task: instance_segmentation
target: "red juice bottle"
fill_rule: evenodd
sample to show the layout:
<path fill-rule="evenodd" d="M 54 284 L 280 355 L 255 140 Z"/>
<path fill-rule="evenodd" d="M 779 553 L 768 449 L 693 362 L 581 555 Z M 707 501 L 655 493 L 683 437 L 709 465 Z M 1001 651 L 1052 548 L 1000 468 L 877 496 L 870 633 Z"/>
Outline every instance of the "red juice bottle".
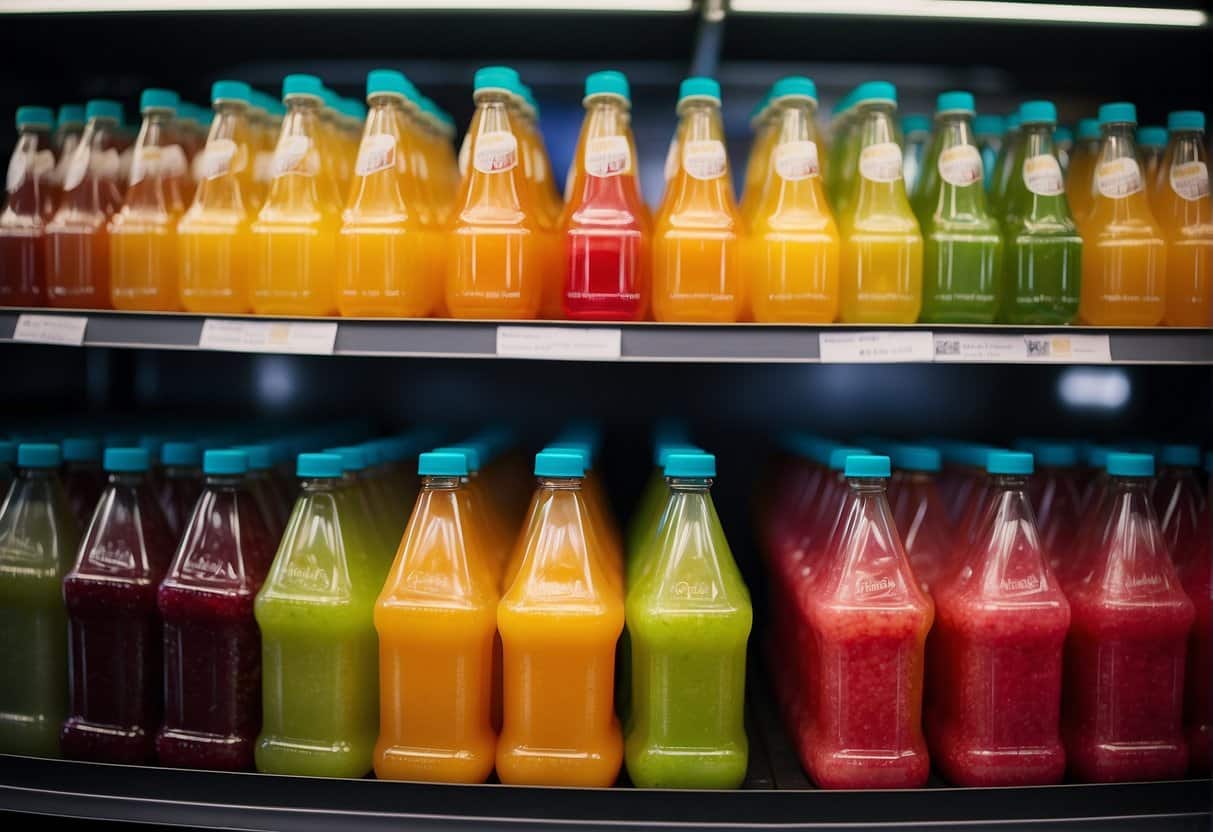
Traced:
<path fill-rule="evenodd" d="M 208 450 L 204 457 L 205 485 L 169 570 L 159 590 L 158 604 L 164 623 L 165 711 L 163 724 L 155 742 L 161 764 L 177 767 L 240 770 L 253 768 L 254 746 L 261 722 L 261 638 L 254 616 L 254 601 L 275 552 L 276 541 L 269 537 L 260 511 L 245 484 L 247 454 L 236 450 Z"/>
<path fill-rule="evenodd" d="M 941 468 L 941 455 L 937 449 L 925 446 L 909 445 L 898 445 L 891 448 L 893 462 L 900 473 L 897 489 L 891 491 L 891 511 L 915 576 L 926 593 L 940 579 L 951 550 L 951 531 L 944 502 L 937 486 L 936 478 Z"/>
<path fill-rule="evenodd" d="M 809 627 L 815 644 L 813 714 L 800 738 L 801 755 L 814 782 L 822 788 L 894 788 L 922 786 L 931 769 L 921 723 L 925 639 L 933 618 L 933 603 L 916 582 L 885 497 L 891 462 L 887 456 L 851 454 L 845 461 L 847 497 L 828 552 L 807 598 Z"/>
<path fill-rule="evenodd" d="M 1081 515 L 1080 505 L 1081 499 L 1077 470 L 1078 456 L 1077 448 L 1072 444 L 1042 441 L 1033 443 L 1028 449 L 1034 454 L 1036 469 L 1028 484 L 1029 497 L 1034 508 L 1041 545 L 1054 575 L 1058 575 L 1062 562 L 1073 558 Z"/>
<path fill-rule="evenodd" d="M 949 487 L 943 492 L 950 517 L 956 525 L 957 529 L 964 529 L 965 513 L 971 511 L 974 501 L 980 499 L 974 495 L 980 495 L 985 479 L 985 454 L 994 448 L 986 445 L 964 442 L 954 442 L 942 446 L 941 451 L 952 470 Z"/>
<path fill-rule="evenodd" d="M 171 533 L 179 539 L 191 517 L 204 487 L 201 469 L 202 451 L 196 442 L 170 441 L 163 444 L 160 454 L 161 469 L 156 497 Z"/>
<path fill-rule="evenodd" d="M 927 655 L 931 703 L 925 718 L 932 759 L 943 776 L 957 786 L 1021 786 L 1059 783 L 1065 772 L 1065 756 L 1059 731 L 1064 643 L 1070 619 L 1069 605 L 1047 562 L 1026 489 L 1034 465 L 1031 453 L 998 451 L 988 454 L 987 469 L 991 479 L 989 497 L 966 560 L 935 588 L 936 620 L 928 642 Z"/>
<path fill-rule="evenodd" d="M 1175 562 L 1179 552 L 1191 544 L 1191 539 L 1201 533 L 1205 500 L 1196 472 L 1201 463 L 1200 448 L 1195 445 L 1163 445 L 1159 457 L 1160 467 L 1153 492 L 1153 504 L 1168 552 Z"/>
<path fill-rule="evenodd" d="M 567 317 L 576 320 L 640 320 L 646 315 L 648 296 L 648 252 L 649 221 L 638 184 L 635 147 L 629 123 L 630 93 L 627 78 L 618 71 L 601 71 L 588 76 L 584 85 L 586 114 L 577 148 L 570 196 L 559 221 L 566 240 L 566 274 L 562 304 Z"/>
<path fill-rule="evenodd" d="M 157 589 L 176 547 L 150 486 L 148 453 L 143 448 L 110 448 L 105 451 L 104 467 L 109 479 L 84 537 L 73 569 L 65 576 L 63 592 L 68 614 L 69 686 L 69 715 L 60 735 L 61 752 L 68 758 L 117 763 L 149 763 L 155 758 L 154 740 L 162 712 L 162 624 L 156 602 Z"/>
<path fill-rule="evenodd" d="M 1185 594 L 1167 552 L 1149 497 L 1154 458 L 1149 455 L 1112 452 L 1107 456 L 1108 488 L 1104 517 L 1080 576 L 1067 590 L 1073 617 L 1066 644 L 1063 698 L 1063 734 L 1071 777 L 1079 781 L 1100 782 L 1170 779 L 1181 777 L 1187 767 L 1187 747 L 1182 728 L 1183 685 L 1187 640 L 1194 617 L 1193 604 Z"/>
<path fill-rule="evenodd" d="M 21 106 L 16 112 L 17 142 L 7 168 L 5 202 L 0 215 L 0 306 L 45 306 L 45 230 L 54 205 L 54 187 L 55 157 L 51 145 L 51 131 L 54 121 L 53 111 L 45 107 Z"/>
<path fill-rule="evenodd" d="M 106 483 L 106 477 L 101 469 L 102 447 L 98 439 L 87 437 L 68 437 L 61 442 L 62 457 L 64 462 L 61 480 L 79 530 L 87 529 Z"/>

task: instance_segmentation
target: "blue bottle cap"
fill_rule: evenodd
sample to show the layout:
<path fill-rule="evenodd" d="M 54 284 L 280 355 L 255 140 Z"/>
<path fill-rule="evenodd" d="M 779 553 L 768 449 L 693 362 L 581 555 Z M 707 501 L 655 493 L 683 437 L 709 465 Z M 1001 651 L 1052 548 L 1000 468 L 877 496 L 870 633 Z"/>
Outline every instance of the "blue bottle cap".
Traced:
<path fill-rule="evenodd" d="M 1031 451 L 1040 467 L 1045 468 L 1071 468 L 1077 466 L 1079 459 L 1079 448 L 1072 443 L 1041 441 L 1026 449 Z"/>
<path fill-rule="evenodd" d="M 1000 136 L 1004 134 L 1006 129 L 1004 120 L 1001 116 L 995 115 L 977 115 L 974 121 L 974 130 L 976 135 L 981 136 Z"/>
<path fill-rule="evenodd" d="M 150 464 L 149 456 L 146 450 L 142 448 L 106 448 L 104 456 L 103 469 L 108 472 L 127 473 L 147 472 Z"/>
<path fill-rule="evenodd" d="M 338 447 L 324 449 L 326 453 L 331 453 L 339 455 L 342 459 L 344 471 L 359 471 L 364 470 L 367 466 L 366 457 L 361 447 L 353 446 L 342 446 Z"/>
<path fill-rule="evenodd" d="M 123 107 L 119 102 L 108 99 L 93 99 L 86 102 L 86 120 L 101 119 L 109 119 L 121 124 L 123 120 Z"/>
<path fill-rule="evenodd" d="M 179 95 L 175 91 L 159 88 L 147 88 L 141 92 L 139 109 L 142 114 L 151 109 L 162 109 L 171 111 L 175 113 L 181 103 Z"/>
<path fill-rule="evenodd" d="M 418 461 L 418 475 L 425 476 L 466 477 L 469 473 L 468 456 L 464 451 L 453 448 L 449 449 L 439 449 L 420 454 Z"/>
<path fill-rule="evenodd" d="M 1205 127 L 1205 115 L 1202 111 L 1187 110 L 1171 112 L 1168 116 L 1167 127 L 1168 131 L 1203 131 Z"/>
<path fill-rule="evenodd" d="M 75 104 L 64 104 L 59 107 L 57 119 L 57 124 L 61 127 L 69 125 L 78 126 L 83 125 L 85 118 L 85 109 L 83 105 Z"/>
<path fill-rule="evenodd" d="M 679 453 L 686 454 L 703 453 L 702 449 L 694 445 L 679 443 L 672 443 L 660 446 L 656 449 L 655 460 L 656 465 L 665 471 L 666 462 L 670 455 Z"/>
<path fill-rule="evenodd" d="M 244 475 L 248 469 L 248 456 L 244 451 L 231 449 L 212 449 L 205 451 L 203 458 L 203 472 L 208 475 Z"/>
<path fill-rule="evenodd" d="M 1074 139 L 1073 132 L 1067 127 L 1059 126 L 1054 129 L 1054 141 L 1057 143 L 1071 144 Z"/>
<path fill-rule="evenodd" d="M 968 91 L 949 91 L 938 94 L 936 105 L 936 114 L 947 112 L 962 112 L 971 115 L 976 114 L 974 96 Z"/>
<path fill-rule="evenodd" d="M 297 455 L 296 470 L 296 475 L 301 478 L 341 478 L 343 471 L 342 458 L 339 454 L 327 453 L 301 453 Z"/>
<path fill-rule="evenodd" d="M 354 99 L 344 98 L 340 101 L 342 101 L 346 113 L 351 119 L 361 123 L 366 120 L 367 110 L 363 103 Z"/>
<path fill-rule="evenodd" d="M 787 76 L 777 80 L 771 88 L 767 102 L 772 103 L 784 98 L 794 97 L 811 99 L 816 105 L 818 99 L 817 90 L 814 82 L 809 78 L 802 76 Z"/>
<path fill-rule="evenodd" d="M 100 461 L 102 457 L 102 446 L 99 440 L 89 437 L 70 437 L 64 439 L 61 444 L 62 459 L 66 462 L 93 462 Z"/>
<path fill-rule="evenodd" d="M 855 90 L 851 90 L 847 94 L 837 101 L 831 111 L 831 116 L 836 117 L 841 116 L 854 107 L 854 98 Z"/>
<path fill-rule="evenodd" d="M 511 67 L 505 66 L 491 66 L 478 69 L 474 74 L 473 86 L 475 92 L 492 89 L 514 94 L 521 82 L 517 71 Z"/>
<path fill-rule="evenodd" d="M 1148 454 L 1141 454 L 1121 452 L 1109 452 L 1106 457 L 1105 466 L 1108 474 L 1112 476 L 1139 477 L 1149 477 L 1154 475 L 1154 457 Z"/>
<path fill-rule="evenodd" d="M 847 478 L 888 478 L 891 473 L 891 462 L 889 456 L 868 454 L 851 454 L 846 459 L 844 473 Z"/>
<path fill-rule="evenodd" d="M 211 100 L 213 104 L 223 101 L 239 101 L 247 104 L 252 101 L 252 90 L 246 82 L 231 80 L 221 80 L 213 83 L 211 90 Z"/>
<path fill-rule="evenodd" d="M 25 105 L 17 108 L 15 121 L 18 130 L 27 127 L 42 127 L 48 130 L 52 129 L 56 123 L 52 110 L 46 107 Z"/>
<path fill-rule="evenodd" d="M 1007 114 L 1004 118 L 1004 123 L 1008 132 L 1020 130 L 1021 124 L 1021 119 L 1018 111 Z"/>
<path fill-rule="evenodd" d="M 915 133 L 929 133 L 931 128 L 931 123 L 929 118 L 922 114 L 907 114 L 901 118 L 901 127 L 902 133 L 908 136 Z"/>
<path fill-rule="evenodd" d="M 265 444 L 240 445 L 235 450 L 240 450 L 245 452 L 248 458 L 248 470 L 266 470 L 272 468 L 272 458 L 270 445 Z"/>
<path fill-rule="evenodd" d="M 201 447 L 195 442 L 181 441 L 171 441 L 165 443 L 161 450 L 161 465 L 168 467 L 197 467 L 201 463 L 202 457 Z"/>
<path fill-rule="evenodd" d="M 1021 124 L 1032 124 L 1039 123 L 1056 124 L 1057 118 L 1056 108 L 1053 102 L 1044 100 L 1034 100 L 1025 102 L 1021 105 L 1019 113 Z"/>
<path fill-rule="evenodd" d="M 1140 146 L 1163 148 L 1167 145 L 1168 133 L 1166 128 L 1159 126 L 1142 126 L 1137 129 L 1136 140 Z"/>
<path fill-rule="evenodd" d="M 833 471 L 845 470 L 848 457 L 856 455 L 870 455 L 869 449 L 850 446 L 835 446 L 829 451 L 828 466 Z"/>
<path fill-rule="evenodd" d="M 1033 473 L 1033 455 L 1027 452 L 1019 451 L 996 450 L 988 452 L 986 460 L 986 471 L 991 474 L 1004 475 L 1028 475 Z"/>
<path fill-rule="evenodd" d="M 714 478 L 716 474 L 716 459 L 714 454 L 698 451 L 683 451 L 669 452 L 664 463 L 664 476 L 674 478 Z"/>
<path fill-rule="evenodd" d="M 482 461 L 479 449 L 472 443 L 461 443 L 453 445 L 445 446 L 433 449 L 436 452 L 446 452 L 463 454 L 466 459 L 466 468 L 468 472 L 474 473 L 480 471 Z"/>
<path fill-rule="evenodd" d="M 51 443 L 21 443 L 18 447 L 17 457 L 18 467 L 43 469 L 50 468 L 57 468 L 61 463 L 61 451 L 59 445 Z"/>
<path fill-rule="evenodd" d="M 325 89 L 321 79 L 316 76 L 308 74 L 290 74 L 283 79 L 282 88 L 282 97 L 283 101 L 292 96 L 308 96 L 323 101 Z"/>
<path fill-rule="evenodd" d="M 1084 118 L 1079 121 L 1077 125 L 1077 136 L 1080 141 L 1090 141 L 1100 139 L 1100 133 L 1099 120 L 1094 118 Z"/>
<path fill-rule="evenodd" d="M 584 455 L 572 450 L 544 450 L 535 455 L 534 474 L 538 477 L 571 478 L 579 478 L 584 476 L 586 464 L 586 459 Z"/>
<path fill-rule="evenodd" d="M 0 464 L 4 464 L 11 465 L 15 463 L 17 459 L 17 444 L 11 441 L 5 440 L 0 440 Z"/>
<path fill-rule="evenodd" d="M 1098 112 L 1098 120 L 1101 127 L 1108 124 L 1119 123 L 1129 123 L 1136 124 L 1137 120 L 1135 104 L 1125 102 L 1114 102 L 1101 105 Z"/>
<path fill-rule="evenodd" d="M 1162 447 L 1159 459 L 1160 463 L 1166 466 L 1195 468 L 1200 466 L 1201 460 L 1201 454 L 1198 446 L 1187 444 L 1167 444 Z"/>
<path fill-rule="evenodd" d="M 866 103 L 881 102 L 897 104 L 897 91 L 895 85 L 886 81 L 870 81 L 859 85 L 855 91 L 855 105 L 861 105 Z"/>
<path fill-rule="evenodd" d="M 938 449 L 922 445 L 896 445 L 891 448 L 891 458 L 895 466 L 900 470 L 913 471 L 938 472 L 941 468 L 941 455 Z"/>
<path fill-rule="evenodd" d="M 630 87 L 626 74 L 613 70 L 605 70 L 592 73 L 585 78 L 584 97 L 588 98 L 598 95 L 612 95 L 630 102 Z"/>
<path fill-rule="evenodd" d="M 713 78 L 698 76 L 694 76 L 683 79 L 680 84 L 678 100 L 679 104 L 688 98 L 709 98 L 721 103 L 721 89 L 719 83 Z"/>
<path fill-rule="evenodd" d="M 768 89 L 760 99 L 756 102 L 749 115 L 748 122 L 752 130 L 756 127 L 758 123 L 768 111 L 772 100 L 773 90 Z"/>
<path fill-rule="evenodd" d="M 403 74 L 395 70 L 387 69 L 375 69 L 368 73 L 366 81 L 366 96 L 368 100 L 372 97 L 378 95 L 391 95 L 406 99 L 405 86 L 406 80 Z"/>
<path fill-rule="evenodd" d="M 144 435 L 139 438 L 138 446 L 147 451 L 151 464 L 156 464 L 159 460 L 161 451 L 164 441 L 161 437 L 153 435 Z"/>

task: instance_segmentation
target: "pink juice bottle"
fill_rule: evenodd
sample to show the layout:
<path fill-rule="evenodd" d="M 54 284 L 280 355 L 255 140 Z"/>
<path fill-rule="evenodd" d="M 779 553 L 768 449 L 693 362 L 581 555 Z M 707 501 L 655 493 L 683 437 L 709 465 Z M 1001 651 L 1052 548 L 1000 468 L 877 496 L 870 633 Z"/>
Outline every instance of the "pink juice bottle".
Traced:
<path fill-rule="evenodd" d="M 922 786 L 931 770 L 921 724 L 925 640 L 933 618 L 933 605 L 914 577 L 885 496 L 891 464 L 887 456 L 851 454 L 845 461 L 847 499 L 830 547 L 807 599 L 808 619 L 814 645 L 812 715 L 800 737 L 801 755 L 814 782 L 824 788 L 897 788 Z"/>
<path fill-rule="evenodd" d="M 988 454 L 987 469 L 991 477 L 989 497 L 966 560 L 934 589 L 937 618 L 928 643 L 929 686 L 932 698 L 926 721 L 933 762 L 952 784 L 970 786 L 1020 786 L 1058 783 L 1065 773 L 1065 757 L 1059 731 L 1064 643 L 1070 619 L 1069 605 L 1047 562 L 1026 490 L 1034 459 L 1028 452 L 996 451 Z"/>
<path fill-rule="evenodd" d="M 1079 480 L 1077 472 L 1078 450 L 1074 445 L 1054 442 L 1036 442 L 1029 449 L 1035 457 L 1036 470 L 1028 485 L 1028 493 L 1034 509 L 1042 547 L 1053 575 L 1058 575 L 1061 563 L 1074 557 L 1077 533 L 1081 518 Z"/>
<path fill-rule="evenodd" d="M 944 502 L 937 486 L 936 478 L 941 468 L 941 455 L 937 449 L 925 446 L 899 445 L 892 448 L 892 459 L 900 474 L 897 487 L 890 499 L 892 514 L 915 576 L 927 593 L 941 577 L 951 549 L 951 531 Z"/>
<path fill-rule="evenodd" d="M 1063 736 L 1071 775 L 1080 781 L 1099 782 L 1169 779 L 1181 776 L 1187 768 L 1187 748 L 1182 725 L 1183 687 L 1187 640 L 1194 617 L 1193 605 L 1186 595 L 1172 565 L 1148 495 L 1154 463 L 1150 455 L 1113 452 L 1106 457 L 1109 482 L 1104 519 L 1094 539 L 1081 576 L 1067 588 L 1073 619 L 1066 645 L 1063 709 Z"/>
<path fill-rule="evenodd" d="M 156 497 L 171 533 L 179 539 L 189 521 L 202 490 L 203 482 L 201 469 L 202 453 L 198 444 L 193 442 L 171 441 L 163 444 L 160 455 L 161 467 Z"/>
<path fill-rule="evenodd" d="M 254 601 L 275 552 L 276 542 L 269 536 L 260 511 L 245 484 L 248 462 L 245 452 L 234 450 L 208 450 L 203 459 L 204 487 L 158 595 L 158 605 L 164 620 L 165 710 L 163 724 L 155 743 L 161 764 L 178 767 L 241 770 L 252 769 L 254 746 L 261 722 L 261 637 L 253 614 Z"/>
<path fill-rule="evenodd" d="M 147 763 L 155 758 L 154 740 L 162 712 L 162 624 L 156 602 L 157 589 L 176 547 L 150 487 L 148 452 L 141 448 L 110 448 L 105 451 L 104 467 L 109 479 L 85 533 L 74 568 L 65 576 L 63 592 L 69 619 L 69 715 L 59 738 L 64 757 L 104 762 Z"/>
<path fill-rule="evenodd" d="M 64 464 L 61 480 L 78 528 L 83 530 L 88 527 L 106 482 L 106 478 L 102 470 L 102 446 L 99 440 L 87 437 L 68 437 L 61 442 L 62 456 Z"/>

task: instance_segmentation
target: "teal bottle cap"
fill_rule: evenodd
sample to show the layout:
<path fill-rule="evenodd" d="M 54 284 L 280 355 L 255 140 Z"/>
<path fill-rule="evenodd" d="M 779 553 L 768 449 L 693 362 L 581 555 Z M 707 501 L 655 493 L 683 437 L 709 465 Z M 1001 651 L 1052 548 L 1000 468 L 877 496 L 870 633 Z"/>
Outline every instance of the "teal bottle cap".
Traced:
<path fill-rule="evenodd" d="M 123 107 L 119 102 L 109 99 L 91 99 L 86 104 L 86 120 L 101 119 L 108 119 L 119 123 L 123 123 Z"/>
<path fill-rule="evenodd" d="M 931 123 L 929 118 L 922 114 L 907 114 L 901 118 L 901 127 L 903 134 L 908 135 L 919 133 L 929 133 L 931 128 Z"/>
<path fill-rule="evenodd" d="M 1004 121 L 1007 131 L 1015 131 L 1020 129 L 1021 125 L 1021 119 L 1018 111 L 1008 114 L 1004 117 Z"/>
<path fill-rule="evenodd" d="M 694 445 L 679 443 L 669 443 L 671 444 L 659 446 L 656 450 L 655 461 L 656 465 L 664 471 L 667 459 L 673 454 L 686 454 L 703 453 L 702 449 Z"/>
<path fill-rule="evenodd" d="M 1060 126 L 1055 128 L 1054 133 L 1054 141 L 1058 143 L 1064 143 L 1069 144 L 1073 142 L 1074 136 L 1069 127 Z"/>
<path fill-rule="evenodd" d="M 1114 102 L 1101 105 L 1098 112 L 1098 120 L 1101 127 L 1108 124 L 1119 123 L 1127 123 L 1136 124 L 1137 118 L 1135 105 L 1127 102 Z"/>
<path fill-rule="evenodd" d="M 898 469 L 907 471 L 938 472 L 941 468 L 941 455 L 938 449 L 929 446 L 919 445 L 896 445 L 891 448 L 891 458 L 893 463 Z"/>
<path fill-rule="evenodd" d="M 1084 450 L 1084 462 L 1088 468 L 1102 469 L 1106 467 L 1107 456 L 1115 449 L 1102 445 L 1094 444 L 1088 444 Z"/>
<path fill-rule="evenodd" d="M 588 98 L 598 95 L 611 95 L 630 101 L 630 87 L 626 74 L 613 70 L 605 70 L 592 73 L 585 78 L 584 97 Z"/>
<path fill-rule="evenodd" d="M 149 88 L 143 90 L 140 97 L 140 112 L 144 113 L 151 109 L 161 109 L 176 112 L 180 103 L 180 97 L 175 91 L 159 88 Z"/>
<path fill-rule="evenodd" d="M 354 99 L 346 99 L 342 100 L 351 119 L 361 123 L 365 121 L 367 114 L 367 109 L 363 103 Z"/>
<path fill-rule="evenodd" d="M 229 80 L 221 80 L 213 83 L 211 90 L 211 100 L 214 105 L 222 101 L 235 101 L 249 104 L 253 99 L 252 91 L 249 85 L 241 81 Z"/>
<path fill-rule="evenodd" d="M 1021 106 L 1019 113 L 1021 124 L 1036 124 L 1040 123 L 1055 124 L 1057 120 L 1056 108 L 1053 102 L 1042 100 L 1025 101 Z"/>
<path fill-rule="evenodd" d="M 974 121 L 974 130 L 976 135 L 981 136 L 1000 136 L 1004 134 L 1006 129 L 1004 120 L 1001 116 L 995 115 L 977 115 Z"/>
<path fill-rule="evenodd" d="M 102 459 L 102 446 L 99 440 L 89 437 L 68 437 L 63 440 L 61 444 L 62 459 L 66 462 L 96 462 Z"/>
<path fill-rule="evenodd" d="M 1085 141 L 1098 140 L 1100 136 L 1099 120 L 1094 118 L 1084 118 L 1079 121 L 1077 125 L 1077 136 L 1080 141 Z"/>
<path fill-rule="evenodd" d="M 888 478 L 891 473 L 891 462 L 889 456 L 868 454 L 851 454 L 846 459 L 844 473 L 847 478 Z"/>
<path fill-rule="evenodd" d="M 1167 444 L 1162 447 L 1159 459 L 1161 464 L 1167 466 L 1196 468 L 1200 466 L 1201 460 L 1201 454 L 1199 446 L 1188 444 Z"/>
<path fill-rule="evenodd" d="M 161 450 L 161 464 L 167 467 L 196 467 L 202 462 L 202 454 L 200 446 L 196 442 L 180 441 L 165 442 Z"/>
<path fill-rule="evenodd" d="M 386 69 L 375 69 L 368 73 L 366 81 L 366 96 L 368 100 L 372 97 L 378 95 L 391 95 L 406 99 L 406 80 L 404 75 L 396 70 Z"/>
<path fill-rule="evenodd" d="M 64 104 L 59 107 L 57 121 L 58 126 L 62 127 L 70 125 L 75 126 L 83 125 L 85 118 L 85 109 L 83 105 L 77 104 Z"/>
<path fill-rule="evenodd" d="M 307 96 L 323 101 L 325 89 L 321 79 L 316 76 L 308 74 L 290 74 L 283 79 L 282 88 L 282 97 L 284 101 L 288 98 L 294 96 Z"/>
<path fill-rule="evenodd" d="M 146 450 L 142 448 L 109 448 L 105 450 L 103 466 L 105 471 L 119 473 L 133 473 L 146 472 L 150 464 L 149 456 Z"/>
<path fill-rule="evenodd" d="M 847 93 L 844 97 L 837 102 L 831 112 L 832 116 L 840 116 L 851 110 L 855 106 L 857 89 L 853 89 Z"/>
<path fill-rule="evenodd" d="M 991 474 L 1004 475 L 1029 475 L 1033 473 L 1033 454 L 1023 451 L 994 450 L 987 453 L 986 461 L 986 471 Z"/>
<path fill-rule="evenodd" d="M 895 85 L 886 81 L 869 81 L 858 86 L 855 91 L 855 105 L 878 102 L 897 104 L 897 91 Z"/>
<path fill-rule="evenodd" d="M 248 469 L 248 456 L 244 451 L 232 449 L 212 449 L 205 451 L 203 458 L 203 472 L 208 475 L 244 475 Z"/>
<path fill-rule="evenodd" d="M 479 448 L 474 444 L 469 442 L 435 448 L 434 452 L 450 452 L 463 454 L 466 459 L 466 467 L 469 472 L 473 473 L 478 472 L 481 468 L 481 454 Z"/>
<path fill-rule="evenodd" d="M 814 82 L 809 78 L 802 76 L 787 76 L 777 80 L 772 87 L 769 96 L 768 102 L 774 102 L 781 99 L 794 97 L 812 100 L 816 104 L 818 100 L 817 90 Z"/>
<path fill-rule="evenodd" d="M 43 469 L 50 468 L 57 468 L 61 463 L 62 459 L 60 445 L 51 443 L 22 443 L 18 446 L 17 459 L 18 467 Z"/>
<path fill-rule="evenodd" d="M 997 449 L 991 446 L 968 442 L 947 442 L 940 447 L 943 459 L 952 464 L 976 468 L 984 469 L 986 465 L 986 458 L 989 452 Z"/>
<path fill-rule="evenodd" d="M 772 99 L 772 90 L 768 89 L 753 107 L 750 113 L 748 123 L 753 130 L 769 110 Z"/>
<path fill-rule="evenodd" d="M 0 464 L 4 464 L 11 465 L 15 463 L 17 459 L 17 444 L 11 441 L 5 440 L 0 440 Z"/>
<path fill-rule="evenodd" d="M 338 455 L 342 458 L 344 471 L 359 471 L 364 470 L 367 466 L 366 456 L 362 448 L 355 446 L 342 446 L 338 447 L 325 449 L 325 453 L 333 453 Z"/>
<path fill-rule="evenodd" d="M 721 99 L 721 89 L 719 83 L 713 78 L 698 76 L 694 76 L 683 79 L 680 84 L 678 97 L 679 103 L 690 98 L 707 98 L 712 99 L 719 103 Z"/>
<path fill-rule="evenodd" d="M 698 451 L 688 451 L 684 450 L 668 453 L 664 463 L 664 476 L 672 478 L 714 478 L 716 474 L 716 459 L 714 454 Z"/>
<path fill-rule="evenodd" d="M 418 457 L 418 475 L 425 476 L 467 477 L 469 473 L 468 456 L 464 451 L 453 448 L 449 449 L 440 449 L 423 453 Z"/>
<path fill-rule="evenodd" d="M 1202 111 L 1187 110 L 1171 112 L 1168 116 L 1167 125 L 1168 131 L 1190 131 L 1194 130 L 1201 131 L 1205 130 L 1205 115 Z"/>
<path fill-rule="evenodd" d="M 869 449 L 865 448 L 849 446 L 835 446 L 829 451 L 828 466 L 833 471 L 845 470 L 848 457 L 858 455 L 870 455 Z"/>
<path fill-rule="evenodd" d="M 1120 452 L 1109 452 L 1106 457 L 1105 466 L 1108 474 L 1112 476 L 1135 477 L 1149 477 L 1154 475 L 1154 456 L 1147 454 L 1143 454 Z"/>
<path fill-rule="evenodd" d="M 1053 468 L 1071 468 L 1077 466 L 1079 459 L 1079 447 L 1071 443 L 1040 441 L 1026 449 L 1031 451 L 1040 467 Z"/>
<path fill-rule="evenodd" d="M 41 127 L 49 130 L 53 128 L 55 124 L 54 112 L 48 107 L 26 105 L 17 108 L 15 118 L 17 130 L 27 127 Z"/>
<path fill-rule="evenodd" d="M 297 455 L 296 473 L 299 478 L 341 478 L 343 471 L 342 458 L 339 454 L 327 453 L 301 453 Z"/>
<path fill-rule="evenodd" d="M 139 438 L 138 446 L 148 451 L 149 459 L 153 465 L 159 461 L 161 451 L 164 441 L 161 437 L 153 435 L 144 435 Z"/>
<path fill-rule="evenodd" d="M 971 92 L 963 91 L 947 91 L 938 95 L 936 103 L 936 114 L 948 112 L 960 112 L 975 116 L 975 99 Z"/>
<path fill-rule="evenodd" d="M 423 98 L 419 90 L 407 76 L 404 76 L 404 91 L 406 99 L 406 103 L 420 107 L 420 102 Z"/>
<path fill-rule="evenodd" d="M 499 90 L 511 94 L 515 94 L 521 82 L 517 71 L 507 66 L 490 66 L 478 69 L 474 76 L 473 85 L 476 92 L 493 89 Z"/>
<path fill-rule="evenodd" d="M 236 449 L 245 452 L 248 458 L 248 470 L 266 470 L 272 467 L 272 460 L 271 447 L 266 444 L 239 445 Z"/>
<path fill-rule="evenodd" d="M 544 450 L 535 455 L 534 474 L 538 477 L 565 478 L 579 478 L 584 476 L 586 460 L 584 455 L 572 450 Z"/>
<path fill-rule="evenodd" d="M 1168 133 L 1166 128 L 1159 126 L 1143 126 L 1138 128 L 1136 138 L 1138 145 L 1149 147 L 1164 148 L 1168 140 Z"/>

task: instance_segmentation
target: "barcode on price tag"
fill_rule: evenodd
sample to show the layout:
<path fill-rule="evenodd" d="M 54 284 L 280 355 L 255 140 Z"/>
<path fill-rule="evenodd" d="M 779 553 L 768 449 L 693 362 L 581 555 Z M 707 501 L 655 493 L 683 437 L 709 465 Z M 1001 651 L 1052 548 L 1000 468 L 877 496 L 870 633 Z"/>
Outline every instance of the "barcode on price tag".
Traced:
<path fill-rule="evenodd" d="M 1105 334 L 1089 335 L 1058 333 L 1056 334 L 1032 335 L 1024 335 L 1025 349 L 1025 357 L 1028 361 L 1101 364 L 1111 362 L 1110 345 L 1109 336 Z"/>
<path fill-rule="evenodd" d="M 199 340 L 199 348 L 226 351 L 331 355 L 334 350 L 338 324 L 334 322 L 251 321 L 214 319 L 206 319 Z"/>
<path fill-rule="evenodd" d="M 819 338 L 820 359 L 824 363 L 887 363 L 932 362 L 936 353 L 932 332 L 917 331 L 899 332 L 881 332 L 852 332 L 820 333 Z"/>
<path fill-rule="evenodd" d="M 18 317 L 13 336 L 13 341 L 74 346 L 82 346 L 88 321 L 87 317 L 31 314 L 23 314 Z"/>
<path fill-rule="evenodd" d="M 503 357 L 567 360 L 618 360 L 621 355 L 621 329 L 590 327 L 585 328 L 553 327 L 499 326 L 497 330 L 496 355 Z"/>

